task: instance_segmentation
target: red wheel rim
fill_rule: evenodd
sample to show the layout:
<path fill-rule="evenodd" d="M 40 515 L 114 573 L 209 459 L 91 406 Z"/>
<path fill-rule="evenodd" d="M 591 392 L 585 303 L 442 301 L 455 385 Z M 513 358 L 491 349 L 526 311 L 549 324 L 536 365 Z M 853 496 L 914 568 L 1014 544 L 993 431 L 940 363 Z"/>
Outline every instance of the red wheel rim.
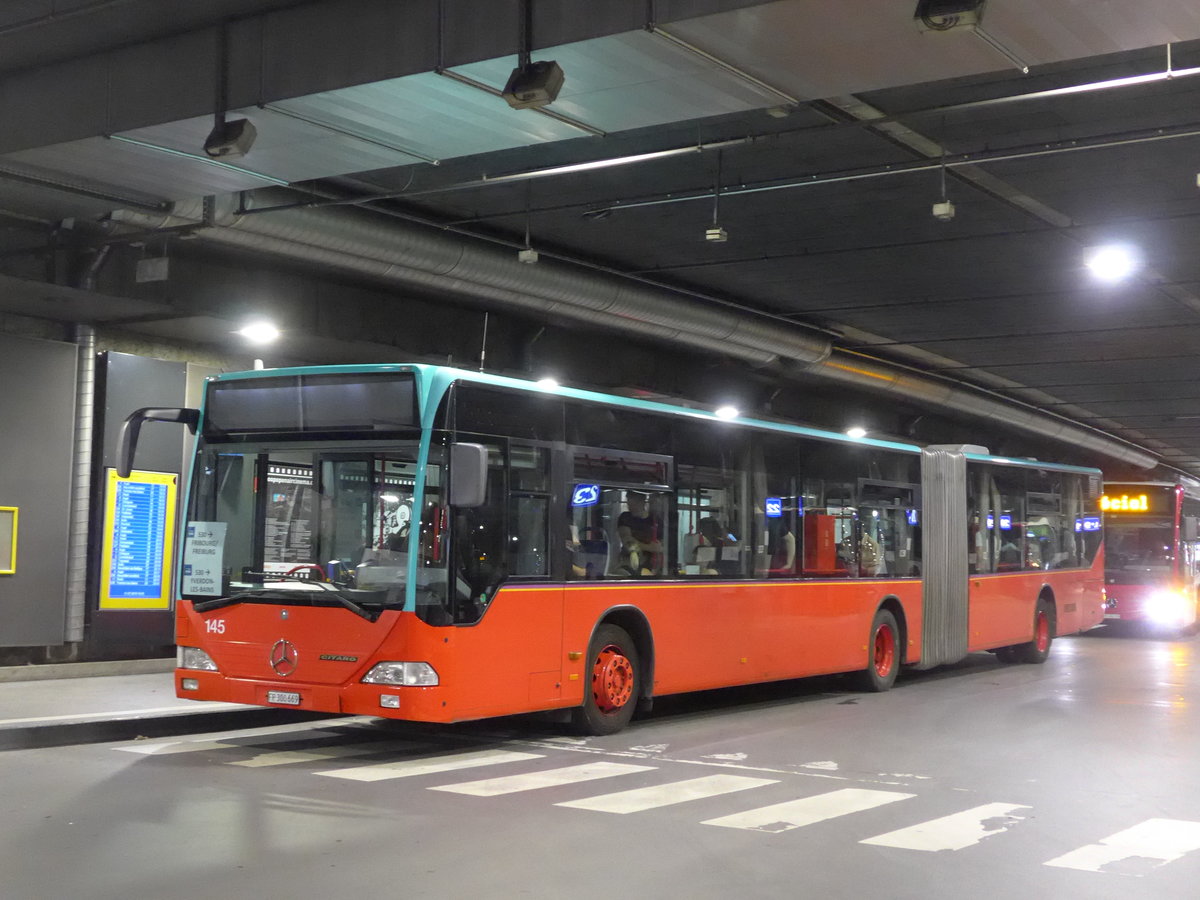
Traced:
<path fill-rule="evenodd" d="M 592 692 L 597 707 L 604 713 L 610 713 L 624 707 L 630 700 L 633 694 L 634 678 L 633 665 L 617 645 L 608 645 L 602 649 L 595 659 L 592 674 Z"/>
<path fill-rule="evenodd" d="M 1038 610 L 1037 619 L 1035 629 L 1035 644 L 1038 652 L 1044 652 L 1048 649 L 1050 641 L 1049 624 L 1048 617 L 1044 611 Z"/>
<path fill-rule="evenodd" d="M 894 664 L 895 656 L 895 636 L 891 628 L 886 625 L 881 625 L 875 633 L 873 660 L 876 674 L 881 677 L 887 677 L 890 673 Z"/>

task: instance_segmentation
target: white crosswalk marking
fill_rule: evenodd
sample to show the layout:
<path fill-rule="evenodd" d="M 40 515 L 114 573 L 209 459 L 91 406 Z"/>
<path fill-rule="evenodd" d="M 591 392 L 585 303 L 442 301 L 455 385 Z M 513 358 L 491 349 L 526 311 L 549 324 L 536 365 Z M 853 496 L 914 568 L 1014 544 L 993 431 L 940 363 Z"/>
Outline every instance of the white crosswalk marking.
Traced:
<path fill-rule="evenodd" d="M 678 782 L 630 790 L 555 804 L 559 806 L 622 814 L 638 812 L 650 809 L 749 789 L 770 784 L 777 784 L 777 780 L 728 775 L 715 775 Z"/>
<path fill-rule="evenodd" d="M 368 782 L 432 774 L 469 768 L 542 758 L 542 754 L 495 750 L 486 750 L 447 756 L 377 764 L 313 773 L 323 776 Z"/>
<path fill-rule="evenodd" d="M 781 832 L 913 797 L 913 794 L 861 789 L 842 789 L 836 791 L 764 807 L 742 813 L 706 820 L 701 824 L 770 832 Z"/>
<path fill-rule="evenodd" d="M 859 842 L 865 844 L 926 851 L 960 850 L 978 843 L 987 837 L 1003 832 L 1025 817 L 1012 815 L 1014 810 L 1030 808 L 1026 806 L 1002 803 L 990 803 L 961 812 L 869 838 Z"/>
<path fill-rule="evenodd" d="M 196 741 L 192 742 L 177 742 L 155 743 L 141 742 L 134 744 L 111 748 L 115 750 L 143 755 L 169 755 L 220 749 L 236 749 L 239 745 L 234 743 L 215 741 Z"/>
<path fill-rule="evenodd" d="M 1085 846 L 1046 862 L 1047 866 L 1098 872 L 1108 871 L 1131 875 L 1142 875 L 1154 868 L 1179 859 L 1188 853 L 1200 849 L 1200 822 L 1157 818 L 1149 820 L 1105 838 L 1097 844 Z"/>
<path fill-rule="evenodd" d="M 429 789 L 477 796 L 494 796 L 548 787 L 589 781 L 631 773 L 653 770 L 657 767 L 604 762 L 586 764 L 519 775 L 507 776 L 449 785 L 433 787 Z"/>
<path fill-rule="evenodd" d="M 388 741 L 341 746 L 331 746 L 309 750 L 292 750 L 261 753 L 251 758 L 230 763 L 235 766 L 255 768 L 355 757 L 393 751 L 415 752 L 429 750 L 431 745 L 405 741 Z"/>

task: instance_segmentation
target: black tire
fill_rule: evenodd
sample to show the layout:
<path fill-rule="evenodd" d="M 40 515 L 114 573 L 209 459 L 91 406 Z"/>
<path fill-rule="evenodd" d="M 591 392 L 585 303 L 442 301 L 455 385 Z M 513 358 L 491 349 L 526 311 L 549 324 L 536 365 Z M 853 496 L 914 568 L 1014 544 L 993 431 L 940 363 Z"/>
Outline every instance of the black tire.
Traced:
<path fill-rule="evenodd" d="M 584 676 L 588 681 L 583 705 L 573 710 L 572 723 L 576 731 L 589 735 L 604 735 L 616 733 L 624 728 L 632 717 L 640 697 L 642 676 L 639 657 L 636 646 L 627 632 L 617 626 L 606 624 L 597 629 L 589 646 Z"/>
<path fill-rule="evenodd" d="M 902 655 L 902 648 L 900 632 L 894 615 L 886 609 L 880 609 L 875 616 L 868 639 L 868 660 L 866 668 L 857 673 L 856 679 L 861 690 L 875 692 L 883 692 L 891 689 L 897 677 L 900 667 Z"/>
<path fill-rule="evenodd" d="M 1054 618 L 1050 602 L 1044 596 L 1039 598 L 1035 609 L 1034 622 L 1034 634 L 1031 641 L 1013 647 L 1017 660 L 1029 664 L 1042 664 L 1048 659 L 1054 635 Z"/>

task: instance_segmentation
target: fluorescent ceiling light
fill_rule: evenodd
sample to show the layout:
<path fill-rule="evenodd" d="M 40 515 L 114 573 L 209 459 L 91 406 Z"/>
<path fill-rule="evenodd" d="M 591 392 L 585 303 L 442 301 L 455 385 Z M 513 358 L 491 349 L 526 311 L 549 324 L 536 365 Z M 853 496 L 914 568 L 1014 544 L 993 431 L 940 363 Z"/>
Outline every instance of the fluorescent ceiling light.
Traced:
<path fill-rule="evenodd" d="M 271 323 L 263 321 L 250 323 L 235 332 L 253 343 L 263 344 L 270 343 L 278 339 L 280 335 L 279 329 Z"/>
<path fill-rule="evenodd" d="M 1126 246 L 1114 244 L 1093 248 L 1088 251 L 1085 263 L 1088 268 L 1098 279 L 1108 282 L 1116 282 L 1128 277 L 1137 267 L 1137 259 L 1132 250 Z"/>

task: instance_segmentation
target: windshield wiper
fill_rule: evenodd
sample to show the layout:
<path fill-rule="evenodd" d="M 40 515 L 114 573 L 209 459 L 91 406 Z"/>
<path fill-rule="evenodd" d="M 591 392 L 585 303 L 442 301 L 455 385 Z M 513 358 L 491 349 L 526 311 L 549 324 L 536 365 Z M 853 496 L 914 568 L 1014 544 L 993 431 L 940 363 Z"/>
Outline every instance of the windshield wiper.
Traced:
<path fill-rule="evenodd" d="M 303 576 L 278 573 L 250 572 L 246 571 L 243 576 L 258 576 L 279 580 L 292 580 L 319 585 L 325 593 L 332 593 L 339 604 L 348 610 L 372 623 L 378 619 L 380 613 L 371 611 L 346 597 L 339 588 L 325 582 L 316 581 Z M 295 592 L 287 592 L 264 587 L 256 590 L 246 591 L 234 595 L 193 603 L 193 609 L 198 612 L 207 612 L 239 603 L 244 600 L 268 594 L 283 594 L 291 598 L 297 597 Z"/>

